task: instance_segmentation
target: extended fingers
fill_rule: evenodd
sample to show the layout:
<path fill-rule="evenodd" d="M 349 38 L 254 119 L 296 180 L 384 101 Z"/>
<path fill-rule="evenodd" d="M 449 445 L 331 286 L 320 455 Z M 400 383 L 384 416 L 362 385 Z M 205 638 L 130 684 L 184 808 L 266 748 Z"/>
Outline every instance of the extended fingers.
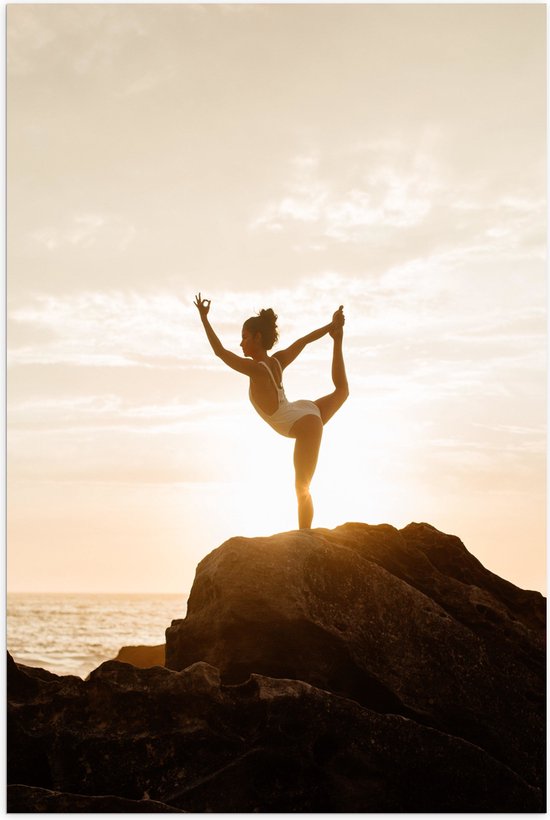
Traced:
<path fill-rule="evenodd" d="M 205 299 L 203 299 L 201 294 L 199 291 L 199 293 L 195 295 L 195 300 L 194 304 L 199 308 L 201 307 L 205 307 L 207 304 L 210 305 L 211 300 Z"/>

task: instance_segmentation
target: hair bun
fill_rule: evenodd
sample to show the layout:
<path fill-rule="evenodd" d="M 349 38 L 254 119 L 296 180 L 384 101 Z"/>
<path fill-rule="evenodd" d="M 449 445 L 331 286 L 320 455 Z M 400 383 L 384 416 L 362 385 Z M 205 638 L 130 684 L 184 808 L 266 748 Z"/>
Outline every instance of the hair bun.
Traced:
<path fill-rule="evenodd" d="M 274 312 L 272 308 L 266 309 L 261 309 L 259 313 L 260 318 L 267 321 L 271 322 L 276 323 L 278 317 Z"/>

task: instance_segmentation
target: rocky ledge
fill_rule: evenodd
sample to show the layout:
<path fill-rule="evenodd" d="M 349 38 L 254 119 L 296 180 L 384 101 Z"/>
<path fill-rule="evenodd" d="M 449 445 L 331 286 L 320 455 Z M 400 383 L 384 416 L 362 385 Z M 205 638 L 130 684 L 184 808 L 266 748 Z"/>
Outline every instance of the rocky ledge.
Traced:
<path fill-rule="evenodd" d="M 231 538 L 198 565 L 186 616 L 167 629 L 166 667 L 140 668 L 113 660 L 102 665 L 84 681 L 8 663 L 8 724 L 10 801 L 13 811 L 369 812 L 540 812 L 545 810 L 545 600 L 539 593 L 522 590 L 485 569 L 458 540 L 425 524 L 412 524 L 401 530 L 385 525 L 347 524 L 332 530 L 293 531 L 266 538 Z M 129 801 L 151 808 L 122 808 Z"/>

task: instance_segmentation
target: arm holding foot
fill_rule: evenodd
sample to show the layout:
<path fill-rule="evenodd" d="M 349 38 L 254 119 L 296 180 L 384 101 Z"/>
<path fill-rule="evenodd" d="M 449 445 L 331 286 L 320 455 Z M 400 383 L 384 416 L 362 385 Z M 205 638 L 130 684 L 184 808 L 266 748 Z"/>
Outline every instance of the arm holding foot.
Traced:
<path fill-rule="evenodd" d="M 345 320 L 343 314 L 343 305 L 333 315 L 332 322 L 314 331 L 299 339 L 287 348 L 274 354 L 279 361 L 283 369 L 289 365 L 302 351 L 306 345 L 321 338 L 328 333 L 334 338 L 334 334 L 342 334 L 342 328 Z"/>

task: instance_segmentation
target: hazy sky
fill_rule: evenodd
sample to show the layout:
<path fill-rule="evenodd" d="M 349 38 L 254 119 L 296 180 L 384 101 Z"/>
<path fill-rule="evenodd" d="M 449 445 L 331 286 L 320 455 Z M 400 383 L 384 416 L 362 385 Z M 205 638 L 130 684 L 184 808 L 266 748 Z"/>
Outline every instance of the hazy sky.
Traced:
<path fill-rule="evenodd" d="M 334 527 L 349 520 L 396 525 L 422 520 L 458 536 L 488 568 L 523 587 L 545 589 L 546 56 L 545 5 L 8 5 L 8 584 L 13 591 L 188 591 L 199 559 L 232 535 L 267 535 L 296 528 L 291 440 L 277 436 L 255 413 L 247 400 L 248 381 L 213 357 L 191 299 L 197 291 L 212 299 L 211 322 L 226 346 L 238 353 L 242 320 L 269 305 L 279 314 L 281 346 L 327 322 L 340 303 L 346 311 L 345 353 L 352 396 L 326 429 L 313 489 L 316 526 Z M 327 337 L 310 346 L 284 375 L 288 398 L 315 398 L 330 391 L 331 339 Z"/>

